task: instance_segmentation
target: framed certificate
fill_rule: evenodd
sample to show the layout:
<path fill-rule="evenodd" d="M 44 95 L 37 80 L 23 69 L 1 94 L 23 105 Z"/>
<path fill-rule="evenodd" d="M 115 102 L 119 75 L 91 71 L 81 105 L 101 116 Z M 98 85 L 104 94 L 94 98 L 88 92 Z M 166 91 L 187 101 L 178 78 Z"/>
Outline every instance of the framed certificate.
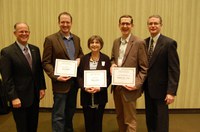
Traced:
<path fill-rule="evenodd" d="M 135 80 L 136 72 L 136 68 L 122 67 L 114 67 L 112 71 L 112 85 L 128 85 L 135 86 Z"/>
<path fill-rule="evenodd" d="M 76 77 L 77 75 L 77 61 L 73 60 L 57 59 L 56 58 L 55 65 L 54 75 L 57 75 L 69 77 Z"/>
<path fill-rule="evenodd" d="M 84 70 L 84 87 L 107 87 L 107 77 L 106 70 Z"/>

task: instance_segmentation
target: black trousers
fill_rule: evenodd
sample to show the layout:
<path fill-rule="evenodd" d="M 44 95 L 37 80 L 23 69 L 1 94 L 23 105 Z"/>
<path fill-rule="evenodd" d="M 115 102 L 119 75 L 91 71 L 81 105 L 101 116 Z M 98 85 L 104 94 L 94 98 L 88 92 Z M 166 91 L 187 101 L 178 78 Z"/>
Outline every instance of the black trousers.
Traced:
<path fill-rule="evenodd" d="M 37 132 L 38 123 L 39 107 L 39 103 L 40 102 L 36 101 L 29 107 L 25 108 L 12 108 L 12 111 L 14 119 L 16 124 L 17 132 Z"/>
<path fill-rule="evenodd" d="M 146 117 L 146 121 L 148 132 L 168 132 L 169 130 L 169 119 L 168 106 L 164 100 L 165 99 L 155 99 L 151 98 L 148 91 L 145 91 L 145 105 Z"/>
<path fill-rule="evenodd" d="M 101 105 L 99 105 L 98 108 L 92 108 L 89 106 L 83 106 L 83 110 L 85 123 L 85 128 L 86 132 L 102 132 L 102 125 L 103 115 L 105 107 L 105 104 Z"/>

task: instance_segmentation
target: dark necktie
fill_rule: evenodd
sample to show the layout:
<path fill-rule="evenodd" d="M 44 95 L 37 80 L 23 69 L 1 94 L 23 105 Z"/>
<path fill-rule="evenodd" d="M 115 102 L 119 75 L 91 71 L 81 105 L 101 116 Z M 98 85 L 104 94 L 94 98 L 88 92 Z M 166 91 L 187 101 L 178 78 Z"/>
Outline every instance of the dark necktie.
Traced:
<path fill-rule="evenodd" d="M 150 62 L 153 52 L 153 46 L 154 48 L 153 44 L 154 40 L 152 38 L 150 42 L 150 47 L 148 53 L 148 61 Z"/>
<path fill-rule="evenodd" d="M 24 50 L 24 54 L 29 64 L 29 65 L 31 68 L 32 70 L 32 59 L 28 51 L 28 49 L 25 45 Z"/>

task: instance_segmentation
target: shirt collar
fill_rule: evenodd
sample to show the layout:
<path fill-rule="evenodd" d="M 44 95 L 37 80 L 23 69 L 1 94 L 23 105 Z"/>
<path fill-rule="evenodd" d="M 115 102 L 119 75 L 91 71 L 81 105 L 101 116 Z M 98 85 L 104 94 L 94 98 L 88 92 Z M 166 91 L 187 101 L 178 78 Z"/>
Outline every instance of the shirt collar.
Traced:
<path fill-rule="evenodd" d="M 63 39 L 65 39 L 69 40 L 73 39 L 73 34 L 72 36 L 71 32 L 69 36 L 65 36 L 62 32 L 60 32 Z"/>
<path fill-rule="evenodd" d="M 124 44 L 129 42 L 129 40 L 131 35 L 130 33 L 126 39 L 122 39 L 122 36 L 120 40 L 122 44 L 123 42 Z"/>
<path fill-rule="evenodd" d="M 22 51 L 23 51 L 25 46 L 29 49 L 28 44 L 24 45 L 20 44 L 17 40 L 16 42 L 18 46 L 19 46 Z"/>
<path fill-rule="evenodd" d="M 69 40 L 73 39 L 73 37 L 70 33 L 70 36 L 64 36 L 64 39 L 65 37 L 68 41 Z"/>
<path fill-rule="evenodd" d="M 156 37 L 151 37 L 151 40 L 152 38 L 155 43 L 156 43 L 160 35 L 160 33 L 155 36 Z"/>

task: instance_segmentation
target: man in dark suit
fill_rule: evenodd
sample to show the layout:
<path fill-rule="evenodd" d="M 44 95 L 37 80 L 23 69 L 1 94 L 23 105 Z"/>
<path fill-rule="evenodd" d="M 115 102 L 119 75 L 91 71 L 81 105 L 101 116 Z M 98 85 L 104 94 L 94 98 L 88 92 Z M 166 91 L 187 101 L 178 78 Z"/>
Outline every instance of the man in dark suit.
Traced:
<path fill-rule="evenodd" d="M 16 42 L 5 48 L 1 50 L 1 58 L 0 63 L 3 82 L 8 92 L 8 95 L 11 102 L 13 115 L 16 125 L 18 132 L 36 132 L 38 123 L 39 105 L 39 101 L 44 97 L 46 88 L 45 83 L 43 71 L 41 61 L 39 48 L 31 44 L 27 44 L 29 37 L 30 33 L 28 25 L 22 22 L 14 24 L 14 34 L 17 38 Z M 29 58 L 25 58 L 27 54 Z"/>
<path fill-rule="evenodd" d="M 149 31 L 151 36 L 149 38 L 145 39 L 147 46 L 148 50 L 148 54 L 149 66 L 147 79 L 146 79 L 144 84 L 145 98 L 146 116 L 146 120 L 148 131 L 149 132 L 168 132 L 169 128 L 169 124 L 168 105 L 174 102 L 174 99 L 176 95 L 178 86 L 180 73 L 179 62 L 179 58 L 177 52 L 177 42 L 172 39 L 165 36 L 160 33 L 162 25 L 162 18 L 158 15 L 154 15 L 149 17 L 147 23 Z"/>
<path fill-rule="evenodd" d="M 76 108 L 76 103 L 77 93 L 78 89 L 76 85 L 76 80 L 74 77 L 58 76 L 54 75 L 55 63 L 56 59 L 77 60 L 78 64 L 80 63 L 80 59 L 83 55 L 82 49 L 80 45 L 80 38 L 74 34 L 70 32 L 72 24 L 72 15 L 66 12 L 63 12 L 59 14 L 58 18 L 58 22 L 60 29 L 60 31 L 45 38 L 43 55 L 42 64 L 43 62 L 43 67 L 48 76 L 51 78 L 52 82 L 54 101 L 52 115 L 52 126 L 53 132 L 73 132 L 73 126 L 72 121 Z"/>
<path fill-rule="evenodd" d="M 129 85 L 122 86 L 120 85 L 116 86 L 112 86 L 114 101 L 117 115 L 117 119 L 120 132 L 136 132 L 136 102 L 137 98 L 141 96 L 141 87 L 146 77 L 147 73 L 147 69 L 148 65 L 146 49 L 145 42 L 132 34 L 131 32 L 134 25 L 133 26 L 133 21 L 132 16 L 128 15 L 125 15 L 120 17 L 119 22 L 119 27 L 121 31 L 122 35 L 122 36 L 116 39 L 113 44 L 111 59 L 112 66 L 111 67 L 111 74 L 112 72 L 113 67 L 131 67 L 136 68 L 136 78 L 135 86 L 127 86 Z"/>
<path fill-rule="evenodd" d="M 7 92 L 2 82 L 1 70 L 0 73 L 0 115 L 3 114 L 8 114 L 10 111 L 10 107 L 8 99 Z M 1 61 L 1 57 L 0 55 L 0 59 Z"/>

